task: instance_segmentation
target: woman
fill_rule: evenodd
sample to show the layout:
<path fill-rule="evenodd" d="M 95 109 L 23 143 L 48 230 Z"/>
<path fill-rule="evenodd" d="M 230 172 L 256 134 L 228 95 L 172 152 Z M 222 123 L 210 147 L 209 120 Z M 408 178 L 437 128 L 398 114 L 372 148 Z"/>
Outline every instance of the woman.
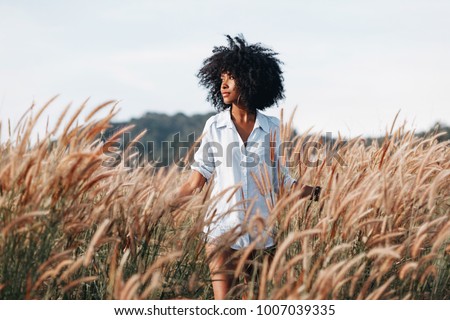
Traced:
<path fill-rule="evenodd" d="M 207 99 L 220 112 L 207 120 L 203 133 L 201 144 L 194 156 L 191 175 L 186 183 L 179 189 L 177 200 L 178 204 L 208 183 L 212 183 L 211 197 L 217 197 L 217 201 L 209 209 L 204 231 L 207 237 L 206 251 L 211 260 L 209 264 L 215 299 L 224 299 L 231 288 L 234 276 L 228 272 L 236 267 L 236 261 L 232 258 L 236 250 L 242 250 L 251 245 L 256 249 L 269 249 L 274 247 L 275 243 L 267 222 L 270 210 L 268 206 L 275 201 L 274 197 L 281 182 L 288 190 L 297 182 L 290 177 L 286 168 L 280 165 L 278 158 L 280 142 L 279 121 L 276 117 L 266 116 L 261 111 L 275 104 L 284 97 L 283 77 L 280 67 L 281 62 L 276 58 L 277 53 L 258 44 L 248 45 L 242 35 L 234 38 L 227 36 L 228 46 L 214 47 L 212 56 L 206 59 L 198 74 L 201 84 L 209 90 Z M 299 196 L 304 197 L 311 195 L 313 188 L 309 186 L 303 186 Z M 224 248 L 220 245 L 225 242 L 230 243 Z"/>

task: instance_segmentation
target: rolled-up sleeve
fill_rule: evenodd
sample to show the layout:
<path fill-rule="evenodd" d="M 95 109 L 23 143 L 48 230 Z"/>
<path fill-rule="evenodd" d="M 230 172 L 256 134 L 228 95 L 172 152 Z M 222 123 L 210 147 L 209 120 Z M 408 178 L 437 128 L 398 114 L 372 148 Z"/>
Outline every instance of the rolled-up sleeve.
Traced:
<path fill-rule="evenodd" d="M 293 185 L 293 183 L 297 183 L 297 180 L 293 178 L 292 177 L 289 172 L 289 169 L 282 163 L 280 155 L 282 154 L 281 138 L 279 133 L 280 133 L 279 127 L 278 126 L 276 133 L 277 154 L 277 161 L 280 168 L 280 172 L 283 178 L 283 183 L 285 188 L 290 189 Z"/>
<path fill-rule="evenodd" d="M 288 168 L 287 168 L 281 164 L 280 165 L 281 169 L 284 179 L 284 184 L 285 188 L 291 188 L 295 182 L 296 184 L 297 182 L 297 180 L 293 178 L 292 177 L 289 172 Z"/>
<path fill-rule="evenodd" d="M 207 121 L 202 135 L 203 135 L 200 145 L 198 149 L 194 155 L 194 161 L 191 166 L 191 170 L 196 170 L 204 176 L 206 180 L 210 179 L 215 169 L 214 154 L 212 148 L 212 141 L 210 127 L 210 123 L 211 122 Z"/>

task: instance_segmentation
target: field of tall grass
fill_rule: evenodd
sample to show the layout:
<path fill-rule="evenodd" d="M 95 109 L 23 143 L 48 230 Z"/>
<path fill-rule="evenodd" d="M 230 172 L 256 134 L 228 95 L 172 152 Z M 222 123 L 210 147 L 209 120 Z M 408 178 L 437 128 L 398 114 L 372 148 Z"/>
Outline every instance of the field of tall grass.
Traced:
<path fill-rule="evenodd" d="M 104 152 L 121 133 L 117 133 L 104 144 L 99 141 L 100 133 L 106 130 L 114 112 L 99 121 L 96 115 L 100 110 L 112 108 L 113 102 L 108 102 L 93 109 L 87 117 L 79 117 L 84 106 L 72 113 L 68 108 L 60 115 L 56 127 L 48 130 L 48 135 L 33 143 L 32 130 L 46 106 L 34 115 L 26 117 L 20 122 L 11 137 L 0 145 L 0 298 L 8 299 L 212 299 L 213 295 L 202 232 L 207 207 L 216 199 L 210 199 L 207 187 L 180 207 L 172 208 L 169 204 L 174 192 L 189 175 L 189 169 L 182 170 L 177 166 L 162 169 L 147 165 L 130 170 L 121 162 L 116 166 L 105 165 L 109 158 Z M 240 299 L 244 293 L 251 299 L 449 299 L 450 251 L 450 155 L 448 142 L 437 142 L 437 135 L 419 138 L 402 126 L 385 135 L 384 143 L 366 146 L 360 137 L 343 144 L 339 139 L 332 146 L 344 163 L 333 161 L 315 166 L 306 166 L 307 152 L 303 148 L 308 134 L 296 136 L 290 158 L 296 165 L 290 168 L 292 176 L 304 183 L 323 186 L 320 201 L 298 200 L 298 194 L 281 189 L 271 204 L 271 222 L 276 230 L 277 248 L 272 260 L 260 252 L 250 256 L 251 249 L 236 253 L 239 263 L 235 270 L 227 270 L 236 276 L 236 284 L 228 298 Z M 251 282 L 245 285 L 239 279 L 246 270 L 245 263 L 255 266 Z M 290 119 L 283 128 L 283 138 L 290 136 Z M 249 228 L 263 223 L 259 218 L 249 221 Z M 310 139 L 321 142 L 318 135 Z M 262 179 L 260 188 L 267 188 Z"/>

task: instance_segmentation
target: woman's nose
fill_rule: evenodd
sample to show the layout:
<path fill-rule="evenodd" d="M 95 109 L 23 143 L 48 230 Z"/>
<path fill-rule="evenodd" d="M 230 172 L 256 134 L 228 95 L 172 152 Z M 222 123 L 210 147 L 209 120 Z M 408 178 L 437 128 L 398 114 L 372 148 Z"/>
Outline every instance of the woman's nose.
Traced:
<path fill-rule="evenodd" d="M 228 88 L 228 83 L 226 79 L 223 79 L 222 82 L 221 87 L 224 88 Z"/>

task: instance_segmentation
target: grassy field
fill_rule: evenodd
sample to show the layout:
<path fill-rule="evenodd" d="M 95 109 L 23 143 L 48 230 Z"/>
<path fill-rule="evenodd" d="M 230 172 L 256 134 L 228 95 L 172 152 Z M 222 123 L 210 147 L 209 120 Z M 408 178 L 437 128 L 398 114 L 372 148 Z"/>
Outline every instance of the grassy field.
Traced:
<path fill-rule="evenodd" d="M 53 133 L 59 132 L 56 140 L 50 140 L 51 132 L 37 143 L 31 144 L 32 129 L 41 114 L 26 118 L 18 125 L 15 135 L 0 145 L 0 298 L 5 299 L 212 299 L 212 289 L 201 230 L 208 205 L 215 200 L 208 197 L 208 187 L 179 208 L 171 209 L 167 204 L 175 190 L 190 173 L 177 167 L 158 169 L 147 166 L 131 170 L 122 164 L 114 167 L 104 165 L 108 158 L 104 153 L 113 139 L 103 145 L 97 140 L 115 113 L 99 121 L 94 119 L 99 110 L 111 107 L 112 102 L 96 107 L 87 118 L 80 119 L 81 108 L 69 116 L 67 111 L 61 115 Z M 294 138 L 295 148 L 290 160 L 298 164 L 290 170 L 292 175 L 305 183 L 322 185 L 323 189 L 320 202 L 297 201 L 297 194 L 281 189 L 271 204 L 271 223 L 277 231 L 277 249 L 272 260 L 258 252 L 249 262 L 254 265 L 253 281 L 246 286 L 239 281 L 251 251 L 238 252 L 240 263 L 233 272 L 236 276 L 236 285 L 230 294 L 230 299 L 240 299 L 244 291 L 251 299 L 449 299 L 450 251 L 450 162 L 449 143 L 437 141 L 436 136 L 420 138 L 401 127 L 387 134 L 383 144 L 366 146 L 362 139 L 353 139 L 337 149 L 340 140 L 334 146 L 345 165 L 333 161 L 328 165 L 306 166 L 302 158 L 309 156 L 300 150 L 307 138 L 306 134 Z M 259 218 L 249 221 L 250 227 L 263 223 Z M 290 130 L 289 122 L 283 129 L 283 136 L 288 137 Z"/>

